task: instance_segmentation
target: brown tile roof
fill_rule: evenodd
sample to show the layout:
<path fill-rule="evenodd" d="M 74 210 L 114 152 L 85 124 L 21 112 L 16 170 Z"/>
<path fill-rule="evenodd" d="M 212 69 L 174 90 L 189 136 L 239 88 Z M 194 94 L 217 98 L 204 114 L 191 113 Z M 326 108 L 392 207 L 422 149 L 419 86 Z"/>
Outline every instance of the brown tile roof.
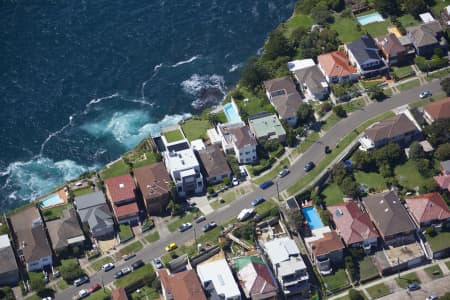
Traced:
<path fill-rule="evenodd" d="M 170 178 L 168 173 L 163 162 L 158 162 L 151 165 L 141 167 L 134 170 L 134 176 L 144 198 L 144 199 L 148 199 L 157 198 L 170 192 Z"/>
<path fill-rule="evenodd" d="M 398 39 L 395 34 L 391 33 L 390 34 L 384 35 L 376 38 L 378 44 L 384 51 L 384 52 L 389 54 L 389 55 L 401 53 L 406 51 L 405 47 L 402 45 Z"/>
<path fill-rule="evenodd" d="M 286 76 L 284 77 L 278 78 L 263 82 L 267 91 L 270 93 L 278 91 L 285 91 L 278 95 L 274 96 L 270 100 L 278 114 L 282 118 L 289 118 L 295 116 L 298 109 L 302 101 L 302 100 L 296 88 L 295 84 L 290 76 Z"/>
<path fill-rule="evenodd" d="M 194 270 L 190 269 L 185 271 L 172 274 L 171 275 L 167 269 L 162 269 L 157 271 L 162 285 L 166 291 L 172 295 L 174 300 L 183 300 L 188 299 L 205 300 L 207 299 L 204 293 L 200 282 Z"/>
<path fill-rule="evenodd" d="M 434 179 L 437 182 L 441 189 L 446 189 L 450 191 L 450 175 L 446 175 L 442 176 L 435 176 Z"/>
<path fill-rule="evenodd" d="M 384 237 L 411 231 L 416 228 L 403 205 L 395 192 L 391 191 L 371 195 L 363 198 L 363 203 L 372 220 L 380 233 Z"/>
<path fill-rule="evenodd" d="M 74 208 L 68 208 L 63 211 L 63 215 L 61 218 L 47 222 L 46 223 L 48 233 L 54 249 L 60 249 L 68 246 L 70 239 L 78 237 L 80 238 L 84 238 L 84 234 L 81 228 Z"/>
<path fill-rule="evenodd" d="M 404 114 L 401 114 L 382 121 L 369 128 L 365 130 L 365 135 L 373 141 L 375 142 L 379 140 L 387 139 L 391 139 L 405 134 L 411 132 L 418 130 L 412 121 Z"/>
<path fill-rule="evenodd" d="M 371 239 L 377 238 L 379 235 L 369 217 L 369 216 L 361 211 L 356 203 L 351 201 L 331 206 L 327 208 L 331 215 L 338 231 L 346 244 L 349 245 Z"/>
<path fill-rule="evenodd" d="M 111 295 L 113 300 L 128 300 L 128 297 L 126 293 L 124 288 L 121 288 L 117 289 L 113 289 Z"/>
<path fill-rule="evenodd" d="M 327 232 L 323 234 L 323 238 L 310 242 L 310 245 L 313 253 L 315 257 L 328 254 L 334 251 L 339 250 L 345 248 L 340 238 L 336 232 L 334 231 L 330 231 L 332 232 Z"/>
<path fill-rule="evenodd" d="M 435 192 L 413 197 L 415 198 L 406 199 L 409 208 L 415 218 L 419 223 L 423 223 L 437 220 L 438 221 L 442 221 L 450 218 L 450 210 L 444 200 L 439 193 Z"/>
<path fill-rule="evenodd" d="M 264 82 L 265 89 L 270 93 L 281 90 L 285 90 L 287 95 L 288 94 L 298 93 L 296 89 L 296 88 L 295 84 L 290 76 L 286 76 L 284 77 L 278 78 L 270 80 Z"/>
<path fill-rule="evenodd" d="M 356 69 L 351 65 L 344 51 L 333 51 L 333 52 L 322 54 L 317 57 L 318 62 L 328 77 L 341 77 L 348 76 L 352 74 L 356 73 Z"/>
<path fill-rule="evenodd" d="M 435 120 L 442 119 L 446 119 L 450 118 L 450 97 L 446 98 L 436 102 L 431 103 L 425 106 L 424 105 L 424 110 Z"/>
<path fill-rule="evenodd" d="M 244 126 L 233 128 L 229 128 L 229 132 L 234 136 L 233 140 L 237 147 L 241 148 L 247 145 L 251 145 L 256 146 L 257 144 L 256 139 L 251 132 L 248 126 Z"/>
<path fill-rule="evenodd" d="M 212 146 L 207 146 L 205 150 L 198 151 L 199 157 L 202 164 L 207 174 L 207 178 L 225 175 L 228 175 L 232 172 L 223 153 L 216 145 L 210 145 Z"/>
<path fill-rule="evenodd" d="M 126 174 L 111 178 L 105 180 L 105 185 L 111 199 L 109 200 L 113 203 L 123 201 L 123 200 L 135 198 L 135 192 L 136 186 L 134 180 L 130 174 Z"/>
<path fill-rule="evenodd" d="M 441 32 L 442 28 L 439 22 L 435 21 L 424 24 L 419 24 L 421 25 L 406 28 L 407 32 L 409 32 L 413 38 L 416 47 L 421 47 L 434 44 L 438 42 L 436 38 L 437 33 Z"/>

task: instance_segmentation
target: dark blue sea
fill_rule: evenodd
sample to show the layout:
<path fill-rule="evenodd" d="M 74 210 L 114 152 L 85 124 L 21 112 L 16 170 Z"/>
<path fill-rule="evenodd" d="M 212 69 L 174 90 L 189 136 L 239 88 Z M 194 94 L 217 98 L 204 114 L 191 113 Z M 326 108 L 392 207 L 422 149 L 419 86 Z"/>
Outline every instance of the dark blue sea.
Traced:
<path fill-rule="evenodd" d="M 219 103 L 228 89 L 236 83 L 243 65 L 249 56 L 255 55 L 262 46 L 268 33 L 292 14 L 295 0 L 230 0 L 226 1 L 208 0 L 185 0 L 69 1 L 5 0 L 0 2 L 0 204 L 0 213 L 20 205 L 48 192 L 57 185 L 74 178 L 83 172 L 99 168 L 134 146 L 145 136 L 159 132 L 160 127 L 178 122 L 205 107 Z"/>

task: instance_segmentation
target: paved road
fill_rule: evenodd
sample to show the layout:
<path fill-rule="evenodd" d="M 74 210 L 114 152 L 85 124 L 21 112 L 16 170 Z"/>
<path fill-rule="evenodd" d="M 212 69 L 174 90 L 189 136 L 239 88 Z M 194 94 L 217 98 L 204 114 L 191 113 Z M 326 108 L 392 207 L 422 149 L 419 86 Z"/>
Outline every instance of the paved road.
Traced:
<path fill-rule="evenodd" d="M 431 295 L 436 295 L 441 296 L 450 291 L 449 282 L 450 279 L 448 275 L 444 277 L 439 279 L 435 279 L 431 281 L 421 285 L 421 289 L 413 292 L 409 292 L 405 289 L 399 289 L 394 293 L 378 299 L 382 300 L 387 300 L 391 299 L 402 300 L 409 300 L 413 299 L 422 300 Z"/>
<path fill-rule="evenodd" d="M 291 173 L 279 181 L 279 188 L 280 192 L 288 188 L 305 175 L 303 168 L 308 161 L 319 162 L 324 158 L 324 144 L 333 147 L 344 137 L 354 129 L 364 122 L 382 113 L 392 109 L 418 100 L 418 94 L 424 90 L 429 90 L 434 94 L 441 91 L 438 79 L 425 85 L 416 87 L 391 97 L 382 102 L 375 102 L 370 104 L 362 109 L 354 112 L 348 117 L 338 123 L 333 127 L 304 153 L 290 168 Z M 116 270 L 130 265 L 135 261 L 139 259 L 149 262 L 153 258 L 164 254 L 164 247 L 169 243 L 174 242 L 180 245 L 185 243 L 194 239 L 194 231 L 191 229 L 183 233 L 176 232 L 169 236 L 164 236 L 158 241 L 146 246 L 138 252 L 136 257 L 128 262 L 120 261 L 116 263 Z M 270 198 L 276 195 L 276 187 L 273 186 L 265 190 L 258 190 L 237 199 L 229 205 L 223 207 L 207 216 L 207 221 L 213 220 L 220 224 L 224 223 L 237 216 L 240 211 L 245 208 L 250 207 L 250 201 L 259 196 Z M 56 299 L 69 299 L 80 290 L 88 287 L 95 283 L 99 283 L 103 280 L 104 284 L 107 285 L 113 281 L 113 276 L 114 270 L 107 273 L 100 272 L 91 276 L 91 283 L 77 288 L 71 287 L 56 295 Z M 201 233 L 201 228 L 204 223 L 194 225 L 196 229 L 197 234 Z"/>

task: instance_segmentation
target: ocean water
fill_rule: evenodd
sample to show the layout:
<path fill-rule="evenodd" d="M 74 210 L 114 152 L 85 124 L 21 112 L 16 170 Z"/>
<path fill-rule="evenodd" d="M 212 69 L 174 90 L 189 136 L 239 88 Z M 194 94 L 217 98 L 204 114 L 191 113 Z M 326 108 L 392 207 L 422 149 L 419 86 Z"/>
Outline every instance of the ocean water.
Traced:
<path fill-rule="evenodd" d="M 249 56 L 256 54 L 263 44 L 268 32 L 290 16 L 296 2 L 292 0 L 250 0 L 242 1 L 190 0 L 166 1 L 162 0 L 94 1 L 37 1 L 8 0 L 0 2 L 0 70 L 0 213 L 49 192 L 53 187 L 77 176 L 82 172 L 99 168 L 134 146 L 147 135 L 157 133 L 162 126 L 173 124 L 205 107 L 219 103 L 227 90 L 238 80 L 241 68 Z"/>

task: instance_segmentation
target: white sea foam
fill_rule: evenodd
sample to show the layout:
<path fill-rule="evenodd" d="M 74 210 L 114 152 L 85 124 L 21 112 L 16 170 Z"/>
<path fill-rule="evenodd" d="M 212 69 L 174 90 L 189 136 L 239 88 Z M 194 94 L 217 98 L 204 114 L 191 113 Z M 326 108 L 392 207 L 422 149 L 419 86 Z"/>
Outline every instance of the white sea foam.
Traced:
<path fill-rule="evenodd" d="M 201 57 L 200 55 L 196 55 L 192 57 L 187 60 L 180 61 L 170 66 L 174 68 L 179 66 L 182 65 L 190 63 L 196 60 Z"/>
<path fill-rule="evenodd" d="M 196 97 L 196 99 L 190 104 L 196 109 L 201 109 L 205 107 L 214 105 L 218 103 L 223 99 L 226 94 L 225 87 L 225 82 L 223 76 L 217 75 L 216 74 L 210 75 L 205 75 L 193 74 L 190 78 L 182 82 L 181 85 L 183 89 L 186 93 Z"/>
<path fill-rule="evenodd" d="M 233 65 L 229 68 L 228 72 L 229 71 L 230 73 L 233 72 L 242 67 L 242 63 L 238 63 L 240 64 L 231 64 Z"/>

